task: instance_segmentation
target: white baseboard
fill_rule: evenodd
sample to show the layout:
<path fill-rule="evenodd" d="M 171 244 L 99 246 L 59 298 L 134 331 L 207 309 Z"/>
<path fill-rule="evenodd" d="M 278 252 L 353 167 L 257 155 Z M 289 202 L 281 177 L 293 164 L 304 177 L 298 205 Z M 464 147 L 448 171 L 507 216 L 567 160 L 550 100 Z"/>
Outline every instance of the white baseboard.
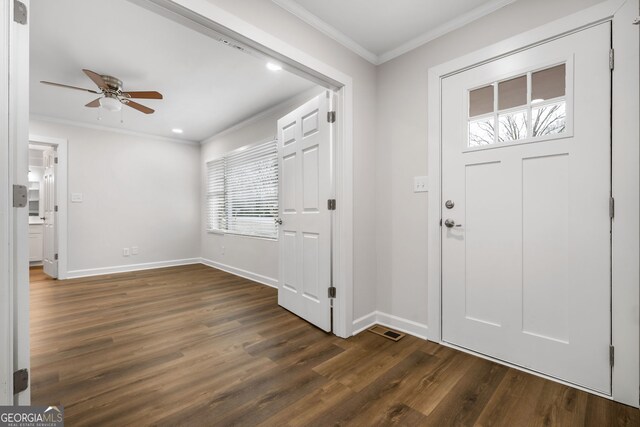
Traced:
<path fill-rule="evenodd" d="M 377 323 L 377 313 L 378 312 L 374 311 L 353 321 L 353 331 L 352 335 L 354 336 L 367 329 Z"/>
<path fill-rule="evenodd" d="M 376 324 L 380 324 L 417 337 L 426 340 L 427 336 L 428 326 L 420 323 L 378 311 L 375 311 L 353 321 L 353 336 Z"/>
<path fill-rule="evenodd" d="M 278 280 L 274 278 L 269 277 L 231 266 L 214 261 L 203 258 L 200 258 L 200 263 L 226 272 L 231 274 L 251 280 L 277 289 L 278 287 Z"/>
<path fill-rule="evenodd" d="M 174 260 L 135 264 L 125 265 L 109 267 L 105 267 L 92 269 L 73 270 L 67 272 L 66 279 L 70 279 L 93 276 L 119 273 L 136 271 L 152 269 L 168 267 L 184 265 L 197 264 L 201 263 L 200 258 L 192 258 L 188 259 Z"/>

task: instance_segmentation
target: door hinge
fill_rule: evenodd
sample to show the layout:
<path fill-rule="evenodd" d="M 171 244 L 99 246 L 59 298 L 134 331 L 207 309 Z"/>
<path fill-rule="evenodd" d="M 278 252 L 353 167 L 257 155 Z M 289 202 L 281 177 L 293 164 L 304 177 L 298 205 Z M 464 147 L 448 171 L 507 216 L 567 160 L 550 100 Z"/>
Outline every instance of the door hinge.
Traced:
<path fill-rule="evenodd" d="M 329 298 L 336 298 L 336 288 L 332 286 L 328 288 L 328 294 Z"/>
<path fill-rule="evenodd" d="M 614 365 L 614 346 L 612 345 L 610 346 L 609 347 L 609 352 L 610 366 L 613 367 Z"/>
<path fill-rule="evenodd" d="M 442 226 L 442 219 L 440 219 L 439 224 L 441 228 Z"/>
<path fill-rule="evenodd" d="M 60 256 L 56 253 L 54 256 L 54 260 L 56 260 L 57 261 L 59 257 Z"/>
<path fill-rule="evenodd" d="M 55 157 L 54 160 L 54 164 L 58 164 L 58 157 Z"/>
<path fill-rule="evenodd" d="M 336 112 L 334 111 L 329 111 L 327 114 L 327 121 L 330 123 L 335 123 L 336 119 Z"/>
<path fill-rule="evenodd" d="M 610 197 L 609 202 L 609 214 L 611 219 L 613 219 L 615 214 L 615 201 L 613 197 Z"/>
<path fill-rule="evenodd" d="M 55 205 L 54 208 L 54 212 L 58 212 L 58 205 Z"/>
<path fill-rule="evenodd" d="M 27 25 L 27 8 L 25 4 L 18 0 L 13 0 L 14 8 L 14 13 L 13 20 L 17 23 L 23 25 Z"/>
<path fill-rule="evenodd" d="M 610 70 L 613 70 L 614 68 L 614 50 L 612 47 L 609 52 L 609 64 Z"/>
<path fill-rule="evenodd" d="M 328 210 L 336 210 L 336 200 L 334 199 L 328 199 Z"/>
<path fill-rule="evenodd" d="M 28 369 L 21 369 L 13 373 L 13 394 L 17 394 L 24 391 L 28 388 L 29 382 L 29 374 Z"/>
<path fill-rule="evenodd" d="M 13 208 L 19 208 L 26 207 L 28 201 L 27 188 L 25 185 L 17 185 L 13 184 Z"/>

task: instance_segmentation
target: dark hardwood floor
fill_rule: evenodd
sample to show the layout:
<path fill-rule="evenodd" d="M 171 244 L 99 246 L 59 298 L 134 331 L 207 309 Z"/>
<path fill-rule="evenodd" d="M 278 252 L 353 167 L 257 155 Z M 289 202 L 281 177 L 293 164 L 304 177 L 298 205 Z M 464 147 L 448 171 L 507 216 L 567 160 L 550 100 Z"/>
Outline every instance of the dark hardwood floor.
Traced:
<path fill-rule="evenodd" d="M 32 402 L 39 405 L 64 404 L 66 425 L 117 426 L 168 425 L 307 426 L 343 425 L 364 426 L 385 425 L 426 426 L 640 426 L 640 411 L 590 394 L 407 335 L 397 343 L 366 331 L 346 341 L 324 333 L 278 306 L 276 290 L 202 265 L 196 265 L 63 281 L 49 281 L 40 269 L 33 269 L 31 287 Z"/>

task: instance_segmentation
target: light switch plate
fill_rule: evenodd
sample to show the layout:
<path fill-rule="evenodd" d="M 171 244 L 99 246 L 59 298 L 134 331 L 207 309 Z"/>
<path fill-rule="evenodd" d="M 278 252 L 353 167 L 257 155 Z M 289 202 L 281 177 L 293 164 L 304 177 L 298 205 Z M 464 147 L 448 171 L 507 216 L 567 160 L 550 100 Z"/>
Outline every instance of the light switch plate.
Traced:
<path fill-rule="evenodd" d="M 71 202 L 75 203 L 79 203 L 83 202 L 83 194 L 81 193 L 71 193 Z"/>
<path fill-rule="evenodd" d="M 428 192 L 428 176 L 417 176 L 415 177 L 414 178 L 414 192 Z"/>

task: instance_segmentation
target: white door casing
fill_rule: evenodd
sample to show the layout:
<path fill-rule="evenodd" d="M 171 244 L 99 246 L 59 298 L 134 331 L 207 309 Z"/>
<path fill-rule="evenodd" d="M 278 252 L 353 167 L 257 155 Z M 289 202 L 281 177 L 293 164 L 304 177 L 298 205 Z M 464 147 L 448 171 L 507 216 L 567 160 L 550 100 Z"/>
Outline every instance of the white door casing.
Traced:
<path fill-rule="evenodd" d="M 58 213 L 56 209 L 57 199 L 56 189 L 57 185 L 56 178 L 57 174 L 56 151 L 52 148 L 43 151 L 44 169 L 43 184 L 43 197 L 42 197 L 44 216 L 43 245 L 43 269 L 46 274 L 54 278 L 58 278 L 57 241 L 57 222 Z"/>
<path fill-rule="evenodd" d="M 323 93 L 278 120 L 279 200 L 279 211 L 282 222 L 279 226 L 279 247 L 280 255 L 278 304 L 327 332 L 331 330 L 331 301 L 327 292 L 331 282 L 331 213 L 328 209 L 327 200 L 331 198 L 331 144 L 330 125 L 327 120 L 329 98 Z"/>
<path fill-rule="evenodd" d="M 0 252 L 0 405 L 9 405 L 13 404 L 12 383 L 13 359 L 13 334 L 11 274 L 12 266 L 11 259 L 11 248 L 9 244 L 12 229 L 10 216 L 11 206 L 10 186 L 11 180 L 9 174 L 10 169 L 9 152 L 9 106 L 7 102 L 1 102 L 0 107 L 1 132 L 0 137 L 0 213 Z M 5 100 L 9 95 L 9 33 L 8 28 L 12 25 L 10 20 L 11 2 L 2 2 L 0 6 L 0 99 Z"/>
<path fill-rule="evenodd" d="M 442 79 L 442 219 L 453 219 L 460 227 L 442 228 L 442 340 L 606 394 L 611 394 L 611 372 L 609 364 L 610 324 L 610 236 L 609 199 L 611 190 L 610 173 L 610 73 L 608 57 L 610 44 L 610 23 L 605 23 L 479 66 Z M 495 145 L 473 150 L 467 149 L 468 90 L 559 63 L 566 63 L 567 129 L 561 137 L 516 144 Z M 455 201 L 452 210 L 444 207 L 445 200 Z"/>

